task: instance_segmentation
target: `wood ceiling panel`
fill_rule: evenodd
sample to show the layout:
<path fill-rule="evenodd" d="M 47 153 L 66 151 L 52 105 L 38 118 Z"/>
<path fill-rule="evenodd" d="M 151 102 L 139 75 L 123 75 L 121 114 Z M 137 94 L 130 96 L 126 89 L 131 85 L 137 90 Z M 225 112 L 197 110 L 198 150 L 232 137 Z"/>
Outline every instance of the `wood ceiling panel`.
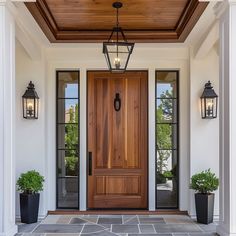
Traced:
<path fill-rule="evenodd" d="M 95 1 L 89 0 L 71 1 L 55 0 L 45 0 L 60 30 L 110 30 L 114 25 L 116 21 L 116 16 L 115 18 L 116 11 L 111 6 L 114 0 L 106 0 L 108 1 L 100 0 Z M 187 4 L 188 0 L 136 0 L 122 0 L 123 6 L 120 10 L 119 13 L 120 24 L 122 28 L 127 30 L 138 29 L 169 29 L 171 30 L 175 28 L 177 23 Z"/>
<path fill-rule="evenodd" d="M 112 6 L 113 0 L 38 0 L 35 2 L 25 3 L 29 10 L 51 42 L 101 42 L 107 39 L 111 30 L 114 26 L 116 13 Z M 137 42 L 183 42 L 191 31 L 194 26 L 205 9 L 208 3 L 195 0 L 122 0 L 123 6 L 120 10 L 119 19 L 121 28 L 123 28 L 128 39 Z"/>

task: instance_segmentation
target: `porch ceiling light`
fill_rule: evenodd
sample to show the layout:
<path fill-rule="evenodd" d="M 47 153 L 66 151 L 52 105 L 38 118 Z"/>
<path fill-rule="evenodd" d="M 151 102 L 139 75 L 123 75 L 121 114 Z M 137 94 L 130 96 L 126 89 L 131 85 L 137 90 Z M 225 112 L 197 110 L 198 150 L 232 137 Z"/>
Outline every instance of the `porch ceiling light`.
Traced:
<path fill-rule="evenodd" d="M 203 92 L 201 96 L 201 111 L 202 119 L 212 119 L 217 118 L 217 112 L 218 100 L 218 96 L 215 92 L 212 86 L 210 81 L 208 81 L 205 85 L 205 87 Z"/>
<path fill-rule="evenodd" d="M 103 42 L 103 52 L 105 56 L 108 66 L 109 70 L 112 72 L 125 72 L 126 69 L 129 61 L 130 56 L 132 53 L 134 47 L 134 43 L 129 43 L 126 38 L 122 29 L 119 25 L 118 14 L 119 14 L 118 10 L 124 5 L 120 2 L 114 2 L 112 6 L 116 9 L 116 18 L 117 20 L 116 27 L 114 27 L 108 40 L 109 41 Z"/>
<path fill-rule="evenodd" d="M 37 93 L 35 90 L 34 85 L 31 80 L 27 88 L 27 89 L 22 97 L 23 111 L 23 118 L 28 119 L 38 119 L 38 108 L 39 98 Z"/>

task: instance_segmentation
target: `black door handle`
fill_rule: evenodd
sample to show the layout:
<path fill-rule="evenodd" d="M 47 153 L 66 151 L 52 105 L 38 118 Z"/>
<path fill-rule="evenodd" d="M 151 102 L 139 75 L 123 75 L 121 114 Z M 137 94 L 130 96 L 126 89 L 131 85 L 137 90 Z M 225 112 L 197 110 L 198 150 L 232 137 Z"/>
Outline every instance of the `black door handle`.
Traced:
<path fill-rule="evenodd" d="M 89 161 L 88 166 L 89 170 L 88 173 L 89 171 L 89 176 L 93 175 L 92 174 L 92 152 L 89 152 Z"/>
<path fill-rule="evenodd" d="M 121 108 L 121 101 L 120 94 L 118 93 L 116 93 L 114 101 L 114 107 L 115 111 L 117 111 L 118 112 Z"/>

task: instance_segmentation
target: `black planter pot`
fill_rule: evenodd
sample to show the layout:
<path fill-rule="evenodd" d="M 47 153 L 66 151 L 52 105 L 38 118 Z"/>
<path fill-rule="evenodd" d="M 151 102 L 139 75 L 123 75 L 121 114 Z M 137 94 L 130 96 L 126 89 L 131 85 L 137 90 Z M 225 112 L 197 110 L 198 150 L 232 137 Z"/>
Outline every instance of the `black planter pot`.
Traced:
<path fill-rule="evenodd" d="M 37 222 L 38 218 L 39 202 L 40 197 L 39 193 L 31 194 L 25 194 L 21 193 L 20 196 L 20 206 L 21 218 L 21 222 L 24 223 L 28 224 Z"/>
<path fill-rule="evenodd" d="M 199 223 L 208 224 L 213 222 L 214 204 L 214 194 L 204 194 L 196 193 L 195 196 L 195 201 L 197 218 L 197 222 Z"/>

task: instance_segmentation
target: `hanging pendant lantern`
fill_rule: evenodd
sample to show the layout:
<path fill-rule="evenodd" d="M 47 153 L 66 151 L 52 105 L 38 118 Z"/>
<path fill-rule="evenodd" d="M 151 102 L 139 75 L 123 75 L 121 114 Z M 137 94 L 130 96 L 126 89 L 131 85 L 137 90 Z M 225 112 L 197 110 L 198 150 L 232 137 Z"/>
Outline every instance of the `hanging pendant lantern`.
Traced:
<path fill-rule="evenodd" d="M 121 27 L 119 27 L 118 12 L 119 14 L 118 10 L 124 5 L 120 2 L 114 2 L 112 6 L 116 9 L 117 13 L 117 22 L 116 27 L 114 27 L 110 36 L 107 42 L 103 42 L 103 52 L 105 56 L 108 66 L 109 70 L 112 72 L 125 72 L 126 69 L 129 61 L 130 56 L 132 53 L 134 47 L 134 43 L 129 43 L 127 40 Z"/>
<path fill-rule="evenodd" d="M 34 84 L 33 84 L 31 80 L 27 88 L 27 89 L 22 97 L 23 109 L 23 118 L 28 119 L 38 119 L 38 108 L 39 98 L 37 93 L 35 90 Z"/>
<path fill-rule="evenodd" d="M 218 100 L 218 96 L 215 92 L 212 86 L 210 81 L 208 81 L 205 85 L 205 87 L 201 97 L 201 109 L 202 119 L 212 119 L 217 118 Z"/>

